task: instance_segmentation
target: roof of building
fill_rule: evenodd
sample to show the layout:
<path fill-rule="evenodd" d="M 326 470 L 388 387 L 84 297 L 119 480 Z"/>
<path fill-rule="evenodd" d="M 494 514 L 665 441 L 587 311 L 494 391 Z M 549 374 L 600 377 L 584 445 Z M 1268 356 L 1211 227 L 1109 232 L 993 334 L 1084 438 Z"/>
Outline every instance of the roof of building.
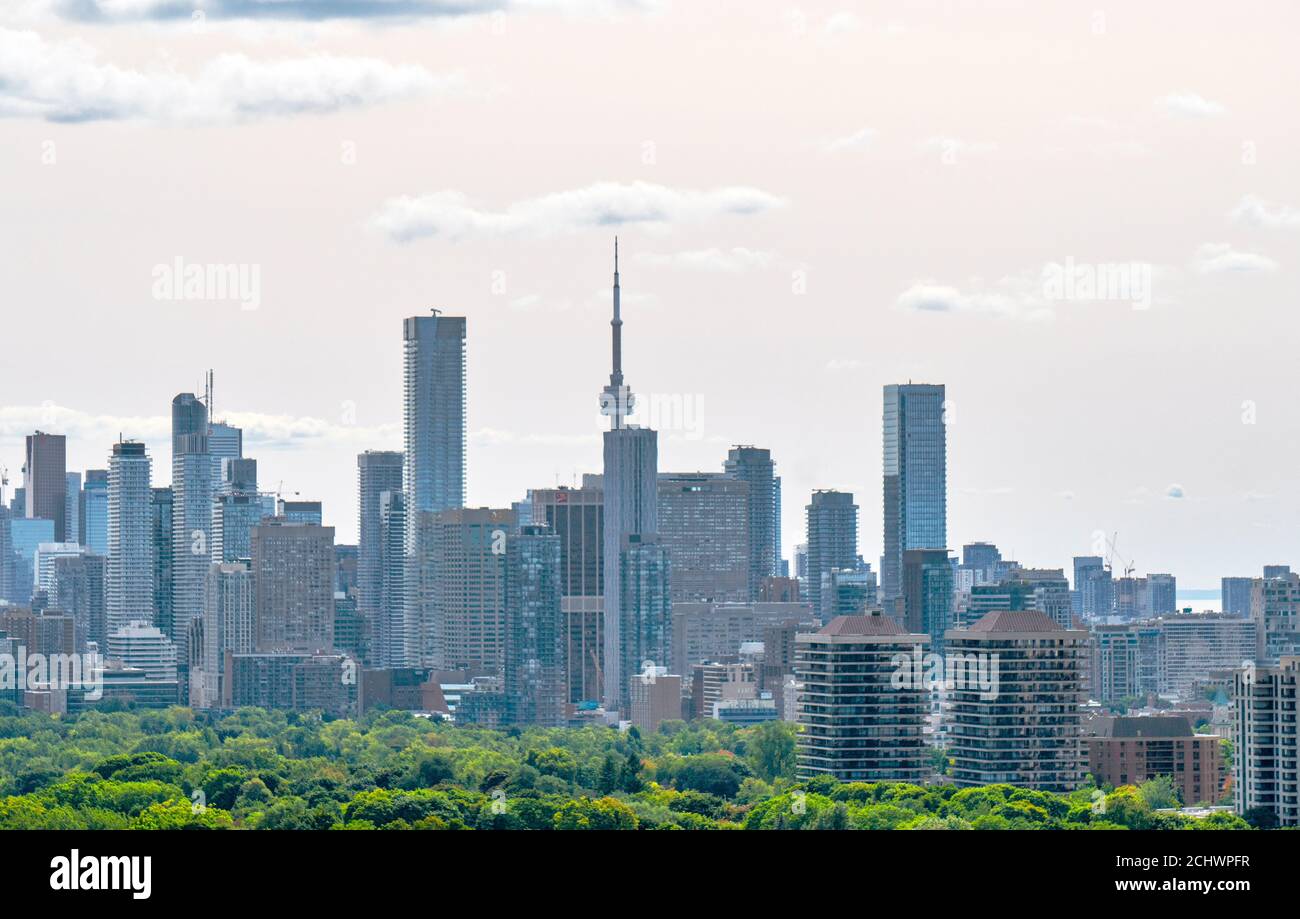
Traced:
<path fill-rule="evenodd" d="M 1034 632 L 1051 632 L 1064 631 L 1059 624 L 1042 612 L 1034 610 L 1008 611 L 1003 610 L 996 610 L 988 613 L 970 627 L 969 632 L 1002 632 L 1011 633 Z"/>
<path fill-rule="evenodd" d="M 892 619 L 882 615 L 837 616 L 818 631 L 818 634 L 836 636 L 844 635 L 889 636 L 906 634 L 903 628 Z"/>
<path fill-rule="evenodd" d="M 1178 716 L 1151 716 L 1147 717 L 1119 717 L 1115 719 L 1110 736 L 1117 738 L 1153 738 L 1190 737 L 1194 733 L 1187 718 Z"/>

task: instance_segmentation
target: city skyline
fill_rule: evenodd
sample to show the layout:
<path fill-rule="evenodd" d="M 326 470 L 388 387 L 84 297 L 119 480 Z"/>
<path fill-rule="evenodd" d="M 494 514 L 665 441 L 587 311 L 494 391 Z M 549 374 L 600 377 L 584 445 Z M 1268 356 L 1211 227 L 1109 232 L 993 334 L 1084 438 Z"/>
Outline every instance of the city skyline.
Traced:
<path fill-rule="evenodd" d="M 1211 30 L 1205 15 L 1162 16 L 1157 7 L 1094 19 L 1093 7 L 946 9 L 904 3 L 893 21 L 809 4 L 800 17 L 773 3 L 724 25 L 751 55 L 680 64 L 714 123 L 673 112 L 671 88 L 622 75 L 606 87 L 594 75 L 657 71 L 683 10 L 638 11 L 612 5 L 593 16 L 531 10 L 380 26 L 347 18 L 156 24 L 142 32 L 72 20 L 33 2 L 3 14 L 4 41 L 65 67 L 116 66 L 149 84 L 163 52 L 190 81 L 152 108 L 128 91 L 94 112 L 14 72 L 0 101 L 0 165 L 17 218 L 5 227 L 14 310 L 2 322 L 6 339 L 60 342 L 67 373 L 51 374 L 34 349 L 13 348 L 0 375 L 0 461 L 16 479 L 25 436 L 38 429 L 68 434 L 68 470 L 102 469 L 119 432 L 147 442 L 159 481 L 168 475 L 166 400 L 217 371 L 217 415 L 246 430 L 245 452 L 262 460 L 262 483 L 320 499 L 342 542 L 356 542 L 355 455 L 401 447 L 401 380 L 393 329 L 432 306 L 468 318 L 467 504 L 491 507 L 600 469 L 603 420 L 591 407 L 591 379 L 606 351 L 608 237 L 622 237 L 626 363 L 645 400 L 688 405 L 673 431 L 659 424 L 661 470 L 717 471 L 733 443 L 770 448 L 783 482 L 784 520 L 794 522 L 813 489 L 852 491 L 861 507 L 861 552 L 879 559 L 880 388 L 912 380 L 945 383 L 956 411 L 949 433 L 949 545 L 988 539 L 1027 564 L 1056 567 L 1093 550 L 1094 532 L 1119 533 L 1119 550 L 1142 570 L 1175 572 L 1186 587 L 1204 589 L 1300 553 L 1299 494 L 1274 458 L 1300 441 L 1300 409 L 1286 399 L 1285 304 L 1294 299 L 1295 140 L 1271 128 L 1298 82 L 1280 36 L 1215 22 L 1216 57 L 1193 50 Z M 324 59 L 379 62 L 393 92 L 322 102 L 231 99 L 215 86 L 216 112 L 187 112 L 185 92 L 205 101 L 203 70 L 222 54 L 244 55 L 245 66 Z M 154 269 L 176 263 L 258 268 L 258 306 L 156 297 Z M 1051 301 L 1042 266 L 1149 266 L 1151 304 L 1079 299 L 1073 282 Z M 547 74 L 514 65 L 539 41 L 583 50 Z M 1031 55 L 1055 98 L 1018 93 L 1020 70 L 987 61 Z M 922 65 L 937 53 L 966 75 L 962 94 Z M 1148 73 L 1135 50 L 1157 42 L 1168 56 L 1160 74 Z M 81 253 L 83 271 L 59 271 L 49 259 L 67 246 Z M 79 39 L 99 52 L 98 66 L 58 54 Z M 777 56 L 791 63 L 788 86 L 758 65 Z M 407 126 L 445 123 L 468 130 L 432 138 Z M 895 100 L 871 91 L 886 74 L 903 89 Z M 511 139 L 547 136 L 518 161 Z M 801 528 L 787 524 L 781 552 L 788 560 Z M 833 103 L 811 90 L 828 82 L 846 89 Z M 538 118 L 539 94 L 565 103 Z M 1074 55 L 1038 52 L 1044 36 Z M 437 79 L 460 71 L 464 88 Z"/>

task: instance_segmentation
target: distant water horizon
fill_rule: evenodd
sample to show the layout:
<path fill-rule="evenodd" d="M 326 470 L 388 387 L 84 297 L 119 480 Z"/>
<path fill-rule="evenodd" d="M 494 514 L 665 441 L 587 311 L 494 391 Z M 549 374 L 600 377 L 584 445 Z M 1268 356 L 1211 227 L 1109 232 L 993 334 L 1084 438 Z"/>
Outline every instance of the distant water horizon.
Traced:
<path fill-rule="evenodd" d="M 1176 591 L 1176 604 L 1180 610 L 1189 607 L 1196 611 L 1222 611 L 1222 597 L 1221 590 L 1217 588 L 1210 589 L 1189 589 Z"/>

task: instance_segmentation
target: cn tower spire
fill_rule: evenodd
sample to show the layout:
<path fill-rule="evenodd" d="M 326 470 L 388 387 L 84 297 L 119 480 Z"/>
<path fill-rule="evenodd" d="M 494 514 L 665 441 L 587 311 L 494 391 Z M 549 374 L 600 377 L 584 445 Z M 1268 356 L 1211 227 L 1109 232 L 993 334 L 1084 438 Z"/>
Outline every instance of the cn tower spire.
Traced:
<path fill-rule="evenodd" d="M 623 323 L 621 318 L 620 283 L 618 265 L 618 240 L 616 235 L 614 242 L 613 317 L 611 321 L 612 349 L 612 366 L 609 385 L 604 388 L 601 398 L 601 412 L 610 416 L 612 431 L 625 427 L 626 416 L 632 412 L 634 400 L 629 388 L 625 385 L 621 365 L 621 332 Z"/>

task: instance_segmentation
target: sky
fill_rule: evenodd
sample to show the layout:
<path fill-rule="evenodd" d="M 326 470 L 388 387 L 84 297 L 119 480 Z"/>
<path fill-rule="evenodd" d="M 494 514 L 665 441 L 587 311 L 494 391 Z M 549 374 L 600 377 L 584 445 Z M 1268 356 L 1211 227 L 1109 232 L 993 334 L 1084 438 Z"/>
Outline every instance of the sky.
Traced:
<path fill-rule="evenodd" d="M 1300 57 L 1294 53 L 1300 8 L 1289 2 L 828 3 L 512 0 L 12 0 L 0 6 L 0 462 L 17 485 L 25 435 L 36 429 L 68 434 L 69 469 L 102 468 L 118 435 L 147 441 L 158 485 L 169 481 L 169 403 L 214 370 L 216 415 L 243 427 L 264 488 L 320 500 L 340 542 L 356 541 L 356 453 L 401 447 L 401 319 L 436 308 L 468 318 L 468 503 L 494 507 L 601 468 L 599 393 L 608 380 L 612 238 L 620 236 L 626 377 L 660 436 L 660 471 L 720 470 L 730 444 L 769 446 L 783 478 L 785 554 L 800 540 L 813 488 L 852 490 L 860 507 L 860 551 L 870 561 L 881 553 L 881 386 L 909 381 L 947 384 L 949 544 L 988 539 L 1028 566 L 1061 567 L 1114 541 L 1116 568 L 1173 572 L 1188 589 L 1300 559 L 1300 403 L 1294 398 L 1300 259 Z M 169 282 L 232 264 L 244 288 Z"/>

